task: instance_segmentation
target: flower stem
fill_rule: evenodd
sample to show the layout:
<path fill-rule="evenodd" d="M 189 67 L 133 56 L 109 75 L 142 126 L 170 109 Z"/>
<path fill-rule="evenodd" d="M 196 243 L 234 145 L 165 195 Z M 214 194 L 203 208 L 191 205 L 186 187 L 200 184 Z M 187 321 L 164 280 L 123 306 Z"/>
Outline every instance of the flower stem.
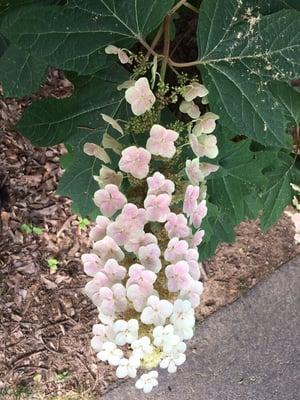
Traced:
<path fill-rule="evenodd" d="M 191 4 L 187 2 L 183 4 L 183 5 L 193 11 L 198 14 L 199 13 L 198 9 Z"/>
<path fill-rule="evenodd" d="M 161 24 L 161 25 L 156 34 L 156 35 L 153 40 L 151 44 L 151 49 L 154 51 L 163 33 L 163 24 Z M 146 55 L 147 60 L 148 59 L 151 53 L 151 52 L 149 49 Z"/>
<path fill-rule="evenodd" d="M 163 57 L 164 57 L 162 62 L 160 74 L 161 76 L 161 80 L 164 81 L 165 76 L 166 72 L 166 68 L 168 63 L 169 58 L 170 42 L 170 37 L 169 33 L 170 27 L 170 16 L 168 13 L 165 17 L 163 26 L 164 34 L 164 40 Z"/>

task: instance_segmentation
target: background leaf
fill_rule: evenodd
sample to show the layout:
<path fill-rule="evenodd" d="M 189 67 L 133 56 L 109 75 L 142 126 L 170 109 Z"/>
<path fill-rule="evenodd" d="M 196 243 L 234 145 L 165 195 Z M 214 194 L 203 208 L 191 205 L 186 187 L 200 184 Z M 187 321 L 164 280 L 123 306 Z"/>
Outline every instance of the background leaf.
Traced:
<path fill-rule="evenodd" d="M 173 4 L 175 0 L 124 0 L 120 1 L 108 0 L 69 0 L 66 6 L 51 5 L 42 7 L 38 4 L 27 5 L 23 7 L 13 8 L 2 17 L 1 31 L 6 38 L 24 54 L 30 53 L 31 57 L 37 59 L 39 64 L 44 64 L 44 71 L 49 65 L 59 68 L 75 71 L 83 75 L 94 73 L 103 67 L 107 62 L 112 63 L 115 59 L 111 56 L 107 56 L 104 52 L 105 47 L 110 44 L 122 47 L 129 47 L 141 38 L 145 36 L 157 27 Z M 29 87 L 23 79 L 19 79 L 13 91 L 4 79 L 4 95 L 23 95 Z M 18 70 L 23 67 L 23 62 L 14 64 L 10 63 L 11 70 L 9 74 L 18 76 Z M 37 87 L 42 78 L 42 74 L 35 70 L 32 79 L 34 83 L 31 88 Z M 7 66 L 10 61 L 2 60 L 3 67 Z M 2 74 L 2 69 L 0 69 L 0 77 Z"/>
<path fill-rule="evenodd" d="M 245 3 L 238 0 L 228 0 L 224 9 L 222 2 L 215 0 L 204 0 L 200 8 L 198 28 L 198 39 L 200 66 L 204 82 L 210 90 L 209 99 L 212 110 L 220 115 L 222 123 L 226 126 L 250 137 L 263 144 L 267 145 L 288 147 L 285 132 L 285 122 L 282 109 L 265 86 L 268 80 L 280 79 L 284 80 L 291 79 L 300 75 L 300 13 L 294 10 L 283 10 L 273 14 L 264 16 L 255 13 L 255 8 L 245 9 Z"/>

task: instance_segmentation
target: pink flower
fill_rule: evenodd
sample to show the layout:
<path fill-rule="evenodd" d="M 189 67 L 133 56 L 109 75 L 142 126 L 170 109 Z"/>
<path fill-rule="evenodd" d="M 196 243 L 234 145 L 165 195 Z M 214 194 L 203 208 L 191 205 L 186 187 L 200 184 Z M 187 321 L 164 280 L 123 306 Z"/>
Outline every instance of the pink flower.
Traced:
<path fill-rule="evenodd" d="M 199 281 L 201 273 L 200 271 L 199 264 L 198 262 L 194 260 L 189 260 L 191 261 L 187 261 L 189 266 L 189 273 L 193 280 Z"/>
<path fill-rule="evenodd" d="M 162 157 L 171 158 L 175 155 L 176 149 L 174 143 L 177 139 L 179 135 L 178 133 L 172 130 L 164 128 L 162 125 L 154 124 L 150 131 L 150 137 L 147 142 L 146 147 L 153 155 L 157 155 Z"/>
<path fill-rule="evenodd" d="M 189 185 L 186 189 L 183 205 L 183 212 L 189 216 L 190 215 L 194 212 L 197 207 L 197 200 L 199 196 L 200 192 L 199 186 L 195 186 Z"/>
<path fill-rule="evenodd" d="M 169 206 L 171 202 L 171 197 L 167 194 L 161 194 L 157 196 L 153 195 L 148 195 L 145 200 L 144 204 L 147 214 L 149 221 L 165 222 L 168 214 L 170 213 L 170 209 Z"/>
<path fill-rule="evenodd" d="M 182 238 L 188 237 L 191 231 L 187 224 L 187 220 L 185 216 L 181 214 L 170 213 L 167 217 L 167 223 L 165 224 L 165 228 L 167 231 L 170 239 L 175 237 Z"/>
<path fill-rule="evenodd" d="M 188 245 L 187 241 L 183 240 L 179 240 L 176 236 L 169 241 L 167 248 L 164 253 L 164 256 L 165 260 L 173 263 L 185 259 L 185 256 L 188 250 Z"/>
<path fill-rule="evenodd" d="M 161 252 L 159 246 L 156 244 L 150 244 L 148 245 L 139 247 L 138 256 L 140 261 L 144 267 L 156 273 L 160 271 L 162 264 L 161 266 L 160 256 Z"/>
<path fill-rule="evenodd" d="M 202 200 L 193 212 L 192 211 L 191 218 L 192 222 L 195 228 L 199 228 L 201 224 L 204 217 L 206 216 L 207 212 L 206 201 L 204 200 Z"/>
<path fill-rule="evenodd" d="M 106 231 L 107 227 L 110 223 L 110 221 L 107 217 L 103 216 L 97 216 L 96 220 L 96 224 L 91 230 L 89 236 L 91 240 L 96 241 L 103 239 L 106 235 Z"/>
<path fill-rule="evenodd" d="M 148 195 L 157 195 L 166 193 L 167 194 L 171 195 L 175 190 L 175 186 L 174 184 L 171 180 L 165 179 L 164 175 L 159 172 L 155 172 L 153 176 L 147 178 L 148 190 Z"/>
<path fill-rule="evenodd" d="M 185 258 L 184 259 L 188 262 L 193 260 L 194 261 L 198 261 L 199 257 L 199 254 L 197 249 L 193 248 L 189 249 L 188 249 L 185 255 Z"/>
<path fill-rule="evenodd" d="M 145 307 L 147 303 L 148 297 L 154 293 L 153 288 L 154 287 L 147 287 L 137 284 L 133 284 L 128 287 L 127 288 L 127 296 L 129 300 L 133 303 L 133 306 L 136 311 L 141 312 Z"/>
<path fill-rule="evenodd" d="M 203 291 L 203 286 L 202 282 L 198 281 L 194 281 L 191 286 L 187 289 L 184 289 L 180 291 L 180 293 L 179 298 L 183 300 L 188 300 L 191 304 L 193 308 L 196 308 L 200 303 L 200 297 Z"/>
<path fill-rule="evenodd" d="M 117 312 L 122 312 L 126 311 L 127 307 L 126 290 L 124 286 L 119 283 L 115 283 L 111 289 L 106 287 L 102 287 L 99 292 L 98 301 L 97 299 L 97 304 L 95 303 L 99 308 L 102 313 L 106 315 L 113 315 Z"/>
<path fill-rule="evenodd" d="M 156 274 L 150 270 L 146 270 L 144 266 L 139 264 L 133 264 L 129 269 L 129 278 L 126 283 L 127 287 L 131 285 L 132 284 L 137 284 L 141 287 L 144 287 L 150 290 L 153 288 L 153 285 L 157 278 Z"/>
<path fill-rule="evenodd" d="M 129 203 L 124 206 L 124 207 L 120 216 L 118 216 L 117 220 L 119 220 L 123 222 L 128 228 L 132 227 L 136 229 L 138 227 L 142 229 L 147 222 L 146 210 L 142 208 L 138 208 L 135 204 Z"/>
<path fill-rule="evenodd" d="M 109 281 L 109 284 L 112 285 L 116 283 L 120 283 L 125 277 L 127 272 L 126 268 L 118 264 L 118 262 L 114 259 L 111 259 L 107 260 L 104 266 L 103 271 L 106 275 Z"/>
<path fill-rule="evenodd" d="M 128 88 L 125 93 L 125 99 L 131 106 L 133 114 L 138 116 L 144 114 L 145 112 L 150 110 L 155 102 L 155 97 L 153 93 L 150 88 L 147 78 L 143 77 L 135 82 L 134 86 Z"/>
<path fill-rule="evenodd" d="M 212 159 L 218 156 L 217 138 L 213 135 L 202 134 L 198 137 L 194 134 L 193 133 L 189 135 L 189 138 L 190 142 L 193 152 L 199 157 L 207 157 Z"/>
<path fill-rule="evenodd" d="M 129 252 L 139 253 L 138 252 L 139 248 L 147 245 L 153 243 L 157 244 L 157 239 L 153 234 L 149 233 L 142 232 L 141 234 L 134 238 L 131 238 L 128 244 L 125 245 L 125 250 Z"/>
<path fill-rule="evenodd" d="M 192 279 L 189 273 L 189 266 L 187 262 L 185 261 L 180 261 L 175 264 L 172 264 L 166 267 L 165 272 L 168 282 L 167 281 L 168 290 L 171 292 L 175 292 L 183 289 L 187 289 L 191 286 L 192 282 Z"/>
<path fill-rule="evenodd" d="M 107 235 L 113 239 L 118 244 L 116 245 L 122 246 L 127 243 L 130 239 L 132 232 L 125 223 L 117 219 L 115 222 L 113 222 L 108 226 L 107 231 Z"/>
<path fill-rule="evenodd" d="M 98 305 L 98 300 L 99 292 L 102 287 L 106 287 L 109 283 L 108 279 L 104 273 L 102 272 L 97 272 L 92 280 L 88 282 L 85 286 L 84 290 L 87 296 L 92 300 L 95 305 Z"/>
<path fill-rule="evenodd" d="M 90 253 L 92 254 L 84 254 L 81 256 L 81 260 L 84 266 L 84 271 L 88 276 L 92 276 L 93 277 L 99 272 L 103 270 L 103 265 L 104 267 L 103 261 L 95 254 Z"/>
<path fill-rule="evenodd" d="M 146 177 L 149 172 L 149 163 L 151 159 L 151 155 L 146 149 L 142 148 L 138 148 L 135 146 L 130 146 L 122 151 L 122 156 L 119 162 L 119 168 L 123 171 L 129 173 L 134 177 L 138 179 L 142 179 Z"/>
<path fill-rule="evenodd" d="M 200 169 L 200 165 L 199 160 L 198 158 L 194 158 L 196 159 L 186 161 L 186 166 L 185 170 L 188 178 L 193 185 L 197 185 L 200 183 L 199 182 L 203 181 L 205 177 L 203 173 Z"/>
<path fill-rule="evenodd" d="M 107 184 L 104 189 L 101 189 L 95 192 L 94 197 L 94 201 L 96 205 L 100 208 L 102 214 L 108 217 L 112 216 L 116 211 L 120 209 L 126 204 L 127 200 L 125 196 L 120 192 L 118 186 L 111 184 Z"/>
<path fill-rule="evenodd" d="M 117 260 L 117 261 L 121 261 L 124 257 L 125 256 L 123 252 L 120 248 L 112 238 L 106 235 L 103 239 L 94 243 L 93 249 L 95 252 L 104 262 L 111 258 L 113 258 Z"/>
<path fill-rule="evenodd" d="M 189 239 L 188 237 L 188 241 L 191 247 L 196 247 L 200 246 L 201 243 L 204 235 L 206 233 L 203 230 L 195 232 Z"/>

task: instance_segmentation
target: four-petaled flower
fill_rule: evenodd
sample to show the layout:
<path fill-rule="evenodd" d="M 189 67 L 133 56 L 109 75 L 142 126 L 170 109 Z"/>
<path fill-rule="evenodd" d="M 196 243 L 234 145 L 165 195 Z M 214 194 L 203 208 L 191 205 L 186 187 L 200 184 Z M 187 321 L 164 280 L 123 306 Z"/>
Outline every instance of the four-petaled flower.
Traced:
<path fill-rule="evenodd" d="M 147 214 L 149 221 L 165 222 L 167 217 L 170 213 L 170 208 L 169 208 L 171 201 L 171 197 L 167 194 L 161 194 L 157 196 L 153 195 L 148 195 L 145 200 L 144 204 Z"/>
<path fill-rule="evenodd" d="M 138 357 L 132 356 L 129 359 L 123 358 L 120 361 L 117 369 L 116 370 L 116 376 L 119 378 L 124 378 L 126 377 L 135 378 L 137 373 L 137 368 L 139 368 L 140 364 L 140 360 Z"/>
<path fill-rule="evenodd" d="M 170 195 L 175 191 L 175 187 L 174 183 L 170 180 L 165 178 L 164 175 L 159 172 L 155 172 L 153 176 L 147 178 L 148 190 L 148 195 L 157 195 L 165 193 Z"/>
<path fill-rule="evenodd" d="M 121 193 L 116 185 L 112 184 L 107 184 L 104 189 L 101 189 L 95 192 L 94 199 L 95 204 L 99 207 L 102 214 L 110 218 L 116 211 L 120 209 L 126 204 L 127 200 L 125 196 Z"/>
<path fill-rule="evenodd" d="M 118 366 L 123 356 L 123 351 L 117 347 L 115 343 L 111 342 L 108 341 L 103 344 L 103 347 L 101 351 L 97 353 L 97 358 L 101 360 L 102 361 L 107 361 L 110 365 L 114 366 Z"/>
<path fill-rule="evenodd" d="M 154 387 L 158 385 L 158 381 L 157 380 L 158 375 L 157 371 L 150 371 L 149 373 L 143 374 L 140 377 L 136 382 L 135 387 L 138 389 L 142 389 L 144 392 L 146 394 L 151 392 L 153 388 Z"/>
<path fill-rule="evenodd" d="M 180 291 L 180 299 L 184 300 L 188 300 L 191 304 L 193 308 L 196 308 L 200 303 L 200 297 L 203 291 L 203 286 L 202 282 L 194 280 L 192 284 L 188 289 L 184 289 Z"/>
<path fill-rule="evenodd" d="M 173 335 L 170 339 L 168 343 L 164 346 L 164 351 L 166 355 L 162 361 L 160 363 L 160 367 L 163 368 L 167 368 L 169 373 L 175 373 L 177 370 L 177 366 L 181 365 L 185 362 L 186 358 L 185 354 L 184 353 L 186 349 L 186 345 L 184 342 L 180 341 L 180 339 L 177 335 Z"/>
<path fill-rule="evenodd" d="M 212 135 L 204 134 L 199 135 L 201 136 L 197 136 L 193 133 L 189 135 L 189 138 L 191 146 L 191 147 L 195 155 L 199 157 L 207 157 L 212 159 L 216 157 L 217 157 L 218 153 L 217 140 L 216 136 Z"/>
<path fill-rule="evenodd" d="M 188 185 L 186 189 L 185 194 L 183 205 L 183 212 L 187 215 L 189 216 L 196 210 L 197 206 L 197 200 L 199 196 L 200 192 L 199 186 Z"/>
<path fill-rule="evenodd" d="M 148 336 L 144 336 L 131 343 L 131 347 L 133 351 L 132 354 L 134 356 L 140 359 L 147 355 L 151 354 L 153 350 L 153 345 L 152 347 L 150 339 Z"/>
<path fill-rule="evenodd" d="M 219 116 L 213 113 L 209 112 L 207 113 L 206 113 L 202 116 L 199 119 L 196 123 L 193 129 L 193 133 L 197 135 L 197 136 L 203 133 L 206 134 L 212 133 L 215 130 L 216 126 L 216 122 L 219 118 Z"/>
<path fill-rule="evenodd" d="M 103 270 L 104 263 L 103 262 L 96 254 L 90 253 L 92 254 L 84 254 L 81 256 L 81 260 L 84 266 L 84 272 L 88 275 L 93 277 L 99 272 Z"/>
<path fill-rule="evenodd" d="M 121 320 L 117 320 L 113 325 L 113 330 L 115 334 L 115 343 L 118 345 L 122 346 L 126 344 L 127 343 L 132 343 L 137 340 L 138 336 L 139 322 L 135 319 L 130 319 L 129 321 Z"/>
<path fill-rule="evenodd" d="M 93 326 L 93 335 L 94 335 L 91 341 L 91 347 L 97 352 L 101 351 L 103 347 L 103 344 L 108 341 L 112 341 L 112 343 L 114 339 L 114 335 L 112 330 L 110 326 L 108 326 L 101 324 L 96 324 L 94 325 Z"/>
<path fill-rule="evenodd" d="M 135 146 L 130 146 L 122 151 L 122 156 L 119 162 L 119 168 L 123 171 L 129 173 L 134 177 L 138 179 L 143 179 L 148 175 L 149 171 L 149 164 L 151 157 L 149 151 L 143 148 L 138 148 Z"/>
<path fill-rule="evenodd" d="M 133 114 L 138 116 L 144 114 L 145 112 L 150 110 L 155 102 L 155 97 L 153 93 L 150 88 L 147 78 L 142 77 L 135 82 L 134 86 L 129 87 L 125 92 L 125 96 L 126 100 L 131 106 Z"/>
<path fill-rule="evenodd" d="M 153 331 L 153 336 L 154 338 L 153 342 L 155 346 L 162 348 L 169 342 L 171 338 L 174 334 L 174 328 L 172 324 L 169 324 L 165 326 L 156 326 Z"/>
<path fill-rule="evenodd" d="M 150 290 L 153 286 L 153 284 L 155 281 L 157 277 L 155 273 L 151 271 L 146 269 L 143 265 L 137 264 L 133 264 L 129 269 L 129 278 L 127 281 L 127 287 L 133 284 L 137 284 Z"/>
<path fill-rule="evenodd" d="M 167 282 L 168 290 L 171 292 L 175 292 L 183 289 L 187 289 L 191 286 L 192 282 L 192 279 L 190 274 L 189 273 L 189 264 L 185 261 L 179 261 L 175 264 L 172 264 L 167 266 L 165 270 L 165 273 L 167 278 Z"/>
<path fill-rule="evenodd" d="M 194 310 L 190 302 L 191 301 L 178 299 L 174 303 L 173 308 L 173 312 L 170 318 L 171 323 L 174 325 L 174 333 L 179 336 L 181 340 L 186 340 L 190 339 L 193 335 L 193 329 L 195 322 Z"/>
<path fill-rule="evenodd" d="M 191 219 L 193 224 L 195 228 L 199 228 L 201 224 L 204 217 L 206 216 L 207 212 L 206 201 L 204 200 L 202 200 L 193 211 L 191 214 Z"/>
<path fill-rule="evenodd" d="M 147 142 L 146 147 L 148 151 L 155 155 L 168 158 L 172 158 L 175 154 L 176 150 L 174 143 L 178 138 L 179 134 L 173 130 L 167 129 L 160 125 L 156 124 L 151 127 L 150 133 L 150 137 Z"/>
<path fill-rule="evenodd" d="M 204 97 L 209 93 L 206 87 L 203 85 L 197 82 L 192 82 L 190 85 L 186 86 L 183 95 L 184 99 L 189 102 L 190 101 L 194 100 L 197 97 L 203 98 Z"/>
<path fill-rule="evenodd" d="M 141 317 L 141 321 L 145 324 L 163 325 L 168 317 L 172 314 L 173 306 L 169 301 L 165 300 L 160 300 L 159 297 L 153 295 L 148 298 L 147 305 L 142 312 Z"/>
<path fill-rule="evenodd" d="M 165 225 L 165 228 L 167 231 L 170 239 L 174 237 L 183 238 L 188 237 L 191 231 L 187 224 L 187 220 L 185 216 L 181 214 L 170 213 L 167 217 L 167 221 Z"/>
<path fill-rule="evenodd" d="M 165 260 L 173 263 L 185 259 L 185 256 L 188 250 L 188 242 L 184 240 L 180 240 L 176 237 L 173 237 L 168 243 L 167 249 L 165 250 L 164 255 Z"/>
<path fill-rule="evenodd" d="M 101 240 L 106 236 L 106 232 L 107 228 L 110 223 L 110 221 L 107 217 L 103 216 L 97 216 L 96 221 L 96 225 L 91 229 L 90 234 L 89 236 L 91 240 L 96 241 Z"/>
<path fill-rule="evenodd" d="M 204 180 L 204 175 L 202 171 L 200 169 L 200 165 L 199 160 L 198 158 L 194 158 L 196 159 L 186 161 L 186 166 L 185 170 L 188 178 L 192 184 L 193 185 L 198 185 L 199 183 L 200 182 Z"/>
<path fill-rule="evenodd" d="M 162 265 L 161 263 L 160 256 L 161 252 L 159 246 L 153 243 L 145 246 L 141 246 L 138 251 L 138 255 L 139 259 L 143 266 L 153 272 L 158 273 L 160 270 Z"/>
<path fill-rule="evenodd" d="M 200 116 L 200 110 L 198 106 L 192 101 L 189 101 L 183 100 L 181 104 L 180 105 L 179 110 L 183 113 L 184 113 L 188 114 L 190 118 L 194 119 L 194 120 L 199 118 Z"/>
<path fill-rule="evenodd" d="M 127 308 L 126 288 L 120 283 L 115 283 L 111 288 L 105 287 L 101 287 L 97 298 L 97 302 L 98 303 L 94 302 L 100 309 L 104 314 L 109 315 L 113 315 L 117 312 L 124 312 Z"/>
<path fill-rule="evenodd" d="M 125 277 L 127 272 L 126 268 L 118 264 L 118 262 L 114 259 L 111 259 L 107 260 L 104 266 L 103 271 L 106 275 L 109 281 L 109 284 L 112 285 L 115 283 L 120 283 Z"/>
<path fill-rule="evenodd" d="M 108 259 L 113 258 L 117 260 L 117 261 L 121 261 L 124 257 L 125 256 L 123 252 L 119 246 L 116 243 L 113 238 L 109 237 L 110 236 L 105 236 L 102 240 L 95 242 L 93 248 L 94 251 L 105 263 Z"/>

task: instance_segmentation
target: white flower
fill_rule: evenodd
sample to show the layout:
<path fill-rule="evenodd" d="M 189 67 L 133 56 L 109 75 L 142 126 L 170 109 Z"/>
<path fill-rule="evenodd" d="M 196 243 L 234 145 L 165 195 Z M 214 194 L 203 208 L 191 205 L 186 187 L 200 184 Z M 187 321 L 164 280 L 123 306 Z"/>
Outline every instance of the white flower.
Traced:
<path fill-rule="evenodd" d="M 193 151 L 196 156 L 201 157 L 207 157 L 212 159 L 216 157 L 217 157 L 218 153 L 217 140 L 216 136 L 212 135 L 204 134 L 204 133 L 197 136 L 193 133 L 189 135 L 190 144 Z"/>
<path fill-rule="evenodd" d="M 116 344 L 112 342 L 105 342 L 103 345 L 102 352 L 101 350 L 98 354 L 97 352 L 97 358 L 98 358 L 102 361 L 107 361 L 110 365 L 114 366 L 118 366 L 120 361 L 123 356 L 123 352 L 122 350 L 117 348 Z"/>
<path fill-rule="evenodd" d="M 116 376 L 119 378 L 123 378 L 127 377 L 134 378 L 136 377 L 137 369 L 140 365 L 140 361 L 138 357 L 133 356 L 128 359 L 124 358 L 120 360 L 118 368 L 116 370 Z"/>
<path fill-rule="evenodd" d="M 194 119 L 198 119 L 200 116 L 200 110 L 198 106 L 192 101 L 189 102 L 185 100 L 183 100 L 179 107 L 179 110 L 183 113 L 184 113 L 188 114 L 190 118 Z"/>
<path fill-rule="evenodd" d="M 177 370 L 177 366 L 181 365 L 185 362 L 186 358 L 186 357 L 184 353 L 186 349 L 186 345 L 184 342 L 180 341 L 180 339 L 177 335 L 173 335 L 173 336 L 169 341 L 169 343 L 165 345 L 163 350 L 166 354 L 166 356 L 160 363 L 160 367 L 163 368 L 167 368 L 169 373 L 175 373 Z"/>
<path fill-rule="evenodd" d="M 121 346 L 126 344 L 127 343 L 131 343 L 135 341 L 138 337 L 138 333 L 139 325 L 138 321 L 136 319 L 132 319 L 128 321 L 128 322 L 124 320 L 120 320 L 116 321 L 113 325 L 113 330 L 116 336 L 115 337 L 115 342 L 116 344 Z"/>
<path fill-rule="evenodd" d="M 174 333 L 179 336 L 181 340 L 186 340 L 190 339 L 193 335 L 193 328 L 195 324 L 195 320 L 194 311 L 190 302 L 186 300 L 177 299 L 174 303 L 173 308 L 173 312 L 170 318 L 170 320 L 174 326 Z"/>
<path fill-rule="evenodd" d="M 145 336 L 135 341 L 131 344 L 131 347 L 133 351 L 132 355 L 135 357 L 138 357 L 139 359 L 143 358 L 143 356 L 147 354 L 151 354 L 153 350 L 153 346 L 151 345 L 150 338 L 147 336 Z"/>
<path fill-rule="evenodd" d="M 101 324 L 94 324 L 93 327 L 93 333 L 94 335 L 91 341 L 91 347 L 97 352 L 101 351 L 103 347 L 103 344 L 108 341 L 113 341 L 114 335 L 112 330 L 110 326 L 108 326 Z"/>
<path fill-rule="evenodd" d="M 151 372 L 141 375 L 140 379 L 136 381 L 136 383 L 135 385 L 137 389 L 143 389 L 144 393 L 149 393 L 151 392 L 153 387 L 158 385 L 158 383 L 157 379 L 158 375 L 157 371 L 151 371 Z"/>
<path fill-rule="evenodd" d="M 208 92 L 207 88 L 203 85 L 197 82 L 192 82 L 191 84 L 186 87 L 183 95 L 184 99 L 189 102 L 190 101 L 194 100 L 197 97 L 202 97 L 200 98 L 207 96 Z"/>
<path fill-rule="evenodd" d="M 114 320 L 114 316 L 110 315 L 108 315 L 104 314 L 100 308 L 99 306 L 98 309 L 98 317 L 101 323 L 107 325 L 111 326 L 113 324 Z"/>
<path fill-rule="evenodd" d="M 215 130 L 216 126 L 216 122 L 219 118 L 219 116 L 211 112 L 208 112 L 201 116 L 195 125 L 193 129 L 193 133 L 197 135 L 199 135 L 203 133 L 207 134 L 211 133 Z"/>
<path fill-rule="evenodd" d="M 105 48 L 105 53 L 108 54 L 114 54 L 118 55 L 118 57 L 119 61 L 123 64 L 130 63 L 130 64 L 132 63 L 130 59 L 124 50 L 115 46 L 111 45 L 110 45 Z"/>
<path fill-rule="evenodd" d="M 169 324 L 164 327 L 162 326 L 158 326 L 154 328 L 153 333 L 154 338 L 153 342 L 155 346 L 163 348 L 170 340 L 171 338 L 174 334 L 174 329 L 173 325 Z"/>
<path fill-rule="evenodd" d="M 101 113 L 101 116 L 103 120 L 109 124 L 116 130 L 122 134 L 124 133 L 122 128 L 116 120 L 109 116 L 105 114 Z"/>
<path fill-rule="evenodd" d="M 145 324 L 153 324 L 157 326 L 160 325 L 164 325 L 167 318 L 172 314 L 173 306 L 169 301 L 165 300 L 160 300 L 159 297 L 153 295 L 148 298 L 147 305 L 144 309 L 141 315 L 141 321 Z"/>

